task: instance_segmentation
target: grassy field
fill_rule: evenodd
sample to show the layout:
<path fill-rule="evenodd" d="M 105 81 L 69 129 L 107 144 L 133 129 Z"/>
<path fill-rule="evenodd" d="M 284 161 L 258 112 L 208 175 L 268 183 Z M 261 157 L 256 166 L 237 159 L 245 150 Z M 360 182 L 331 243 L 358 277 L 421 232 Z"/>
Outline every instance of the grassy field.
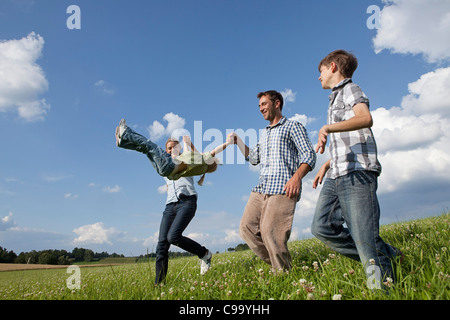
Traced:
<path fill-rule="evenodd" d="M 449 255 L 450 238 L 449 233 L 450 213 L 435 217 L 382 226 L 382 236 L 384 240 L 401 249 L 405 256 L 404 262 L 397 268 L 398 283 L 386 292 L 382 290 L 370 290 L 366 284 L 366 277 L 360 264 L 333 252 L 315 239 L 310 239 L 290 242 L 290 250 L 293 258 L 294 268 L 288 273 L 274 276 L 270 271 L 270 267 L 261 261 L 249 250 L 231 253 L 214 254 L 212 261 L 212 268 L 204 277 L 199 274 L 200 267 L 198 257 L 179 258 L 170 260 L 167 281 L 164 285 L 153 286 L 155 273 L 154 262 L 97 267 L 80 268 L 80 289 L 68 288 L 67 281 L 73 274 L 66 269 L 33 270 L 6 272 L 0 272 L 0 300 L 22 299 L 65 300 L 130 300 L 150 299 L 155 300 L 242 300 L 321 300 L 450 300 L 449 288 L 450 276 L 448 259 Z"/>

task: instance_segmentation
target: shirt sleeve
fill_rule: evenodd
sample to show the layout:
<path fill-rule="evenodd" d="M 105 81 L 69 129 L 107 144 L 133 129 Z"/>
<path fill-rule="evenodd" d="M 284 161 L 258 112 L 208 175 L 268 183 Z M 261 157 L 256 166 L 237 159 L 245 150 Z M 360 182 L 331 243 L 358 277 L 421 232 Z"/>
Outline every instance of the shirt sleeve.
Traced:
<path fill-rule="evenodd" d="M 260 162 L 260 143 L 259 140 L 255 147 L 249 150 L 249 154 L 247 158 L 245 160 L 255 166 L 259 164 Z"/>
<path fill-rule="evenodd" d="M 298 151 L 299 156 L 300 160 L 300 163 L 304 163 L 308 164 L 311 168 L 312 171 L 315 167 L 316 159 L 316 154 L 309 138 L 306 130 L 302 124 L 296 121 L 293 121 L 293 125 L 291 137 Z"/>
<path fill-rule="evenodd" d="M 204 162 L 209 165 L 210 164 L 211 164 L 217 159 L 218 161 L 217 157 L 215 160 L 211 153 L 209 150 L 208 152 L 206 152 L 202 155 L 203 157 L 203 162 Z"/>
<path fill-rule="evenodd" d="M 344 105 L 349 105 L 352 109 L 356 104 L 361 103 L 365 103 L 369 108 L 369 100 L 368 98 L 357 84 L 351 83 L 350 83 L 344 87 L 343 97 L 344 99 Z"/>

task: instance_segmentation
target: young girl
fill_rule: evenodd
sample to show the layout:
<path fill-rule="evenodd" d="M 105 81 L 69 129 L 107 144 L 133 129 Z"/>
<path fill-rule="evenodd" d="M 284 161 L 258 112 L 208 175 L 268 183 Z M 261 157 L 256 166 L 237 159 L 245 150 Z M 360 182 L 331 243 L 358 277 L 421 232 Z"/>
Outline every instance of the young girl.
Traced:
<path fill-rule="evenodd" d="M 133 150 L 146 154 L 158 174 L 171 180 L 176 180 L 181 177 L 196 176 L 202 176 L 198 183 L 202 185 L 205 174 L 214 172 L 217 168 L 218 159 L 214 156 L 222 151 L 233 142 L 228 140 L 223 144 L 217 147 L 213 150 L 202 154 L 197 151 L 191 142 L 189 136 L 183 136 L 184 152 L 180 155 L 181 146 L 178 144 L 175 146 L 176 150 L 172 150 L 172 155 L 167 153 L 166 151 L 145 137 L 135 132 L 127 126 L 123 118 L 116 129 L 116 146 L 123 148 Z"/>

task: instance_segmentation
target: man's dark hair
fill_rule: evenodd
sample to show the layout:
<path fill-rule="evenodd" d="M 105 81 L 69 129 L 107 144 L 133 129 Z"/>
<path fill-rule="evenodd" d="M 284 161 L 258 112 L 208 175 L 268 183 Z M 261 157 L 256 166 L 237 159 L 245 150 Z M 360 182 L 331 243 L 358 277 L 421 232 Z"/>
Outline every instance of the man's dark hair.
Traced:
<path fill-rule="evenodd" d="M 264 96 L 269 96 L 269 98 L 272 102 L 274 105 L 278 99 L 280 102 L 280 111 L 282 111 L 283 106 L 284 102 L 283 97 L 280 93 L 274 90 L 270 90 L 268 91 L 258 93 L 257 98 L 259 99 Z"/>

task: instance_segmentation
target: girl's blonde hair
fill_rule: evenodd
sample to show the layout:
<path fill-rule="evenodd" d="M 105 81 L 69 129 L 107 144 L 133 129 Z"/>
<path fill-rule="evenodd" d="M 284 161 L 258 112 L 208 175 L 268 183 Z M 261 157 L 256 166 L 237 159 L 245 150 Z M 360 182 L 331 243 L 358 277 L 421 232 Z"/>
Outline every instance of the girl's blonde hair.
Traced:
<path fill-rule="evenodd" d="M 198 182 L 198 185 L 202 186 L 205 178 L 206 173 L 211 173 L 216 171 L 217 169 L 217 161 L 219 161 L 215 158 L 212 158 L 215 160 L 210 164 L 208 164 L 207 170 L 202 176 Z"/>
<path fill-rule="evenodd" d="M 176 139 L 169 137 L 166 142 L 165 145 L 166 150 L 167 148 L 167 144 L 170 142 L 175 142 L 177 144 L 181 143 Z"/>

